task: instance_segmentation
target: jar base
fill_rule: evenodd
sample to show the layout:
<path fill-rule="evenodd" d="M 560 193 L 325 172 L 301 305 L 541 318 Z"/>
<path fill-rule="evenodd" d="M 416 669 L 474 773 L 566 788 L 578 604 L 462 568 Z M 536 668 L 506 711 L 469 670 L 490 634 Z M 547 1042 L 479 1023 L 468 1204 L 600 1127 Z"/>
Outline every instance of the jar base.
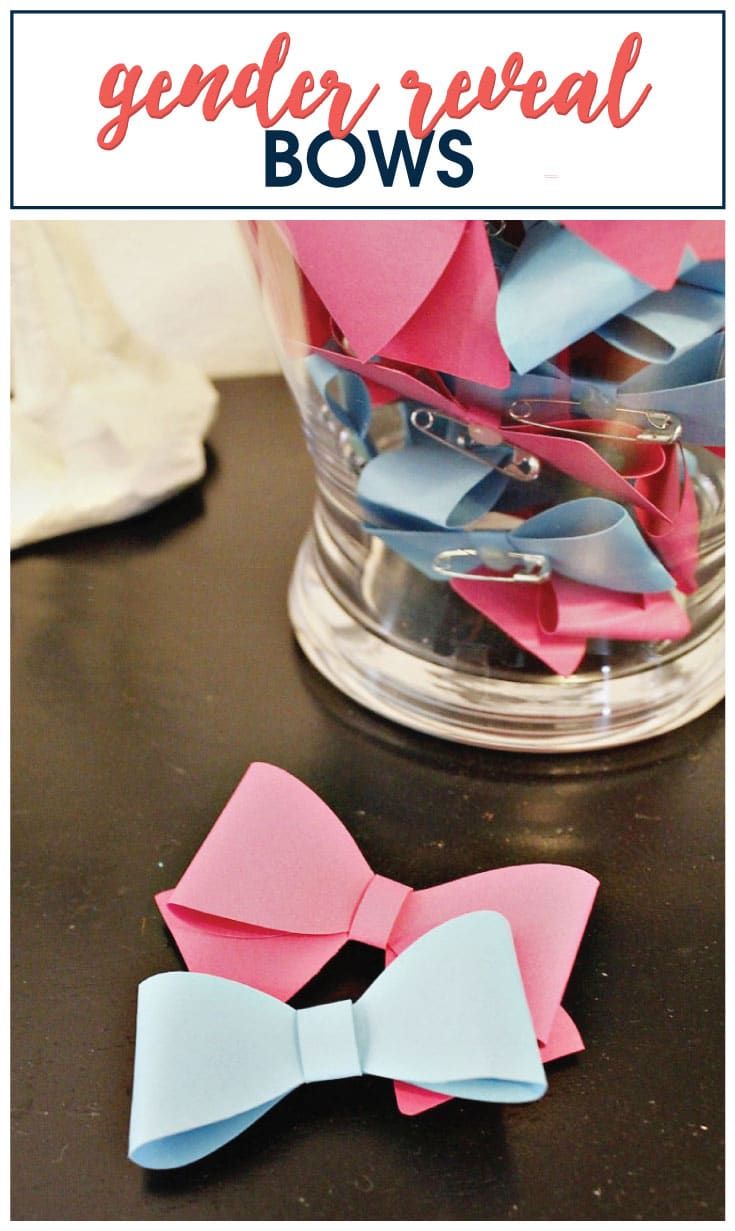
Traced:
<path fill-rule="evenodd" d="M 724 617 L 711 627 L 704 638 L 680 654 L 646 668 L 617 676 L 552 677 L 527 683 L 470 674 L 423 659 L 394 646 L 357 621 L 334 599 L 320 577 L 314 538 L 310 530 L 300 548 L 289 587 L 288 612 L 298 643 L 314 667 L 342 692 L 374 712 L 404 726 L 440 738 L 491 749 L 533 752 L 581 752 L 627 744 L 658 736 L 691 721 L 718 703 L 724 695 Z"/>

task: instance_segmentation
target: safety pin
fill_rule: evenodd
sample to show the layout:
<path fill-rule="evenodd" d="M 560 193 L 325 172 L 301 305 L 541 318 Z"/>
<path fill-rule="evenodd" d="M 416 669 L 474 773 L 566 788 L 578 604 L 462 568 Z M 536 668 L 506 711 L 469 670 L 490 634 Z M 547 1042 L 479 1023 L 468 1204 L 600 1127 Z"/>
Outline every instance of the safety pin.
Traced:
<path fill-rule="evenodd" d="M 514 422 L 536 428 L 546 432 L 572 436 L 584 436 L 594 438 L 626 440 L 630 439 L 646 443 L 675 444 L 681 436 L 683 426 L 675 415 L 662 411 L 616 407 L 615 416 L 606 421 L 613 425 L 619 421 L 618 416 L 626 416 L 643 421 L 645 427 L 632 436 L 610 432 L 584 430 L 584 418 L 580 419 L 580 426 L 558 426 L 553 422 L 544 422 L 530 416 L 539 414 L 539 408 L 547 407 L 558 414 L 558 408 L 564 407 L 571 411 L 579 409 L 579 403 L 549 399 L 529 399 L 521 399 L 508 408 L 508 415 Z M 627 426 L 623 420 L 621 426 Z"/>
<path fill-rule="evenodd" d="M 516 568 L 512 563 L 507 575 L 475 575 L 445 567 L 443 562 L 458 559 L 476 558 L 478 563 L 493 567 L 490 561 L 491 553 L 484 554 L 474 548 L 454 548 L 441 551 L 434 558 L 432 565 L 435 572 L 445 577 L 476 581 L 505 583 L 512 582 L 539 584 L 549 579 L 552 571 L 548 558 L 540 554 L 511 551 L 494 553 L 506 560 L 519 563 Z"/>
<path fill-rule="evenodd" d="M 531 481 L 537 478 L 541 467 L 537 458 L 514 446 L 509 457 L 505 462 L 491 462 L 484 456 L 476 455 L 488 445 L 480 439 L 472 438 L 470 425 L 445 415 L 439 415 L 427 408 L 413 409 L 410 415 L 410 422 L 412 426 L 438 443 L 465 455 L 475 455 L 479 461 L 511 478 L 525 482 Z M 447 423 L 462 429 L 461 433 L 452 440 L 446 439 L 437 431 L 441 423 Z M 482 431 L 482 425 L 473 425 L 478 431 Z"/>

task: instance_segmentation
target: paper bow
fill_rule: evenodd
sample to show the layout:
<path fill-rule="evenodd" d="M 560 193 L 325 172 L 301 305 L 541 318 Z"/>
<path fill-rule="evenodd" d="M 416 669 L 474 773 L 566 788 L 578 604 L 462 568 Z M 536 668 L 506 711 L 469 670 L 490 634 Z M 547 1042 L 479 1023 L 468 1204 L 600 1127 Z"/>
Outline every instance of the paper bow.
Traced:
<path fill-rule="evenodd" d="M 533 1022 L 545 1061 L 582 1049 L 582 1040 L 560 1004 L 599 884 L 592 876 L 578 869 L 549 863 L 491 870 L 417 892 L 373 872 L 342 822 L 318 796 L 296 778 L 275 766 L 255 762 L 248 770 L 174 890 L 156 895 L 157 903 L 190 969 L 233 978 L 288 1000 L 351 938 L 384 949 L 389 962 L 420 936 L 446 920 L 473 910 L 498 910 L 510 923 Z M 399 1107 L 409 1114 L 438 1102 L 416 1092 L 399 1092 Z"/>
<path fill-rule="evenodd" d="M 504 274 L 497 310 L 498 327 L 503 347 L 517 372 L 525 374 L 650 293 L 652 287 L 571 233 L 551 222 L 539 222 L 530 228 Z"/>
<path fill-rule="evenodd" d="M 669 409 L 683 418 L 689 443 L 721 444 L 724 411 L 722 382 L 705 376 L 683 381 L 671 366 L 715 333 L 723 322 L 724 226 L 718 222 L 530 222 L 519 249 L 494 236 L 488 245 L 481 221 L 329 222 L 320 220 L 277 224 L 301 271 L 306 336 L 317 350 L 332 336 L 363 364 L 382 356 L 387 362 L 448 373 L 501 391 L 519 377 L 509 372 L 506 355 L 533 381 L 533 368 L 597 329 L 620 349 L 655 361 L 649 366 L 663 371 L 646 379 L 662 394 L 655 409 Z M 587 384 L 603 387 L 610 379 L 587 377 Z M 269 286 L 273 280 L 268 268 L 260 273 Z M 708 402 L 703 424 L 702 397 Z M 502 285 L 498 291 L 496 270 L 501 273 Z M 520 396 L 532 396 L 526 384 Z M 276 282 L 286 277 L 281 267 Z M 295 335 L 305 341 L 302 328 Z"/>
<path fill-rule="evenodd" d="M 554 575 L 548 582 L 537 585 L 509 585 L 483 581 L 481 573 L 450 582 L 454 591 L 524 649 L 531 652 L 559 675 L 568 676 L 578 668 L 585 654 L 589 638 L 643 641 L 679 640 L 691 631 L 691 623 L 685 611 L 670 593 L 635 594 L 612 591 Z"/>
<path fill-rule="evenodd" d="M 132 1161 L 149 1168 L 171 1168 L 200 1159 L 238 1135 L 295 1088 L 304 1083 L 369 1074 L 420 1084 L 445 1097 L 458 1096 L 485 1102 L 521 1103 L 541 1098 L 547 1087 L 507 922 L 496 912 L 475 912 L 450 921 L 419 939 L 382 973 L 357 1002 L 343 1001 L 297 1010 L 260 991 L 217 977 L 176 972 L 154 976 L 140 985 L 129 1151 Z"/>
<path fill-rule="evenodd" d="M 641 489 L 660 512 L 656 514 L 640 508 L 636 510 L 636 517 L 645 536 L 675 579 L 678 587 L 685 594 L 695 593 L 697 586 L 697 578 L 699 539 L 699 516 L 695 494 L 688 468 L 680 448 L 676 445 L 670 452 L 665 466 L 662 471 L 641 481 Z"/>
<path fill-rule="evenodd" d="M 445 580 L 436 568 L 437 556 L 447 552 L 472 551 L 476 555 L 447 560 L 454 571 L 473 573 L 483 564 L 483 552 L 502 557 L 510 553 L 536 553 L 545 557 L 555 572 L 590 586 L 632 593 L 657 593 L 674 589 L 674 580 L 647 545 L 627 511 L 615 502 L 595 497 L 586 497 L 559 504 L 507 529 L 425 530 L 367 524 L 365 529 L 407 560 L 432 580 Z M 502 559 L 496 564 L 487 559 L 488 566 L 503 571 Z M 361 480 L 366 476 L 372 465 L 362 472 Z"/>

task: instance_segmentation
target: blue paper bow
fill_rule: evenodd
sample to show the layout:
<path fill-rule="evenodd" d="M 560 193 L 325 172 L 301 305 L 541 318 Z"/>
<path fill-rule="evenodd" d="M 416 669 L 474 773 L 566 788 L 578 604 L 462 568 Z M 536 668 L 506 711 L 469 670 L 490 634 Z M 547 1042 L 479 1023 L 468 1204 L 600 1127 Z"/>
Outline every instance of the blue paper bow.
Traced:
<path fill-rule="evenodd" d="M 129 1154 L 134 1162 L 150 1168 L 171 1168 L 200 1159 L 238 1135 L 300 1084 L 368 1073 L 402 1081 L 444 1094 L 489 1102 L 521 1103 L 542 1097 L 547 1087 L 507 921 L 496 912 L 474 912 L 454 919 L 427 933 L 392 962 L 357 1002 L 344 1001 L 298 1010 L 250 987 L 214 976 L 177 972 L 154 976 L 140 985 Z"/>
<path fill-rule="evenodd" d="M 440 553 L 457 553 L 452 562 L 453 570 L 469 573 L 486 563 L 502 572 L 509 568 L 513 553 L 529 553 L 543 556 L 553 570 L 567 577 L 594 586 L 631 593 L 656 593 L 675 589 L 675 581 L 648 546 L 627 511 L 616 502 L 596 497 L 585 497 L 558 505 L 535 515 L 511 530 L 422 530 L 386 527 L 370 524 L 363 527 L 432 580 L 443 581 L 447 578 L 435 564 Z"/>

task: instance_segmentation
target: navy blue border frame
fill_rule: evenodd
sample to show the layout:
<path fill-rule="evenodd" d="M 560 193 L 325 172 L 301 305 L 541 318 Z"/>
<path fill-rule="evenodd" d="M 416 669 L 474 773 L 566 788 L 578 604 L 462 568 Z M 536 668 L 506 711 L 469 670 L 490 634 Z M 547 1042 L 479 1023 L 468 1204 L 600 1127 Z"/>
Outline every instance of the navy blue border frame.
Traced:
<path fill-rule="evenodd" d="M 254 211 L 288 215 L 296 209 L 324 213 L 333 210 L 355 210 L 381 212 L 387 209 L 420 212 L 465 212 L 469 209 L 491 212 L 499 208 L 511 211 L 549 209 L 555 211 L 584 209 L 593 212 L 616 209 L 634 209 L 645 212 L 671 210 L 724 210 L 726 206 L 726 13 L 724 9 L 694 9 L 654 10 L 646 9 L 462 10 L 357 9 L 353 10 L 192 9 L 178 10 L 112 8 L 108 9 L 26 9 L 10 11 L 10 67 L 9 76 L 10 108 L 10 177 L 10 210 L 97 211 L 142 210 L 167 212 L 190 210 L 205 212 L 232 211 Z M 244 204 L 228 205 L 21 205 L 15 201 L 14 163 L 15 143 L 14 66 L 14 18 L 26 15 L 212 15 L 268 15 L 279 16 L 302 15 L 430 15 L 473 16 L 524 14 L 576 15 L 580 13 L 595 15 L 719 15 L 721 19 L 721 68 L 722 88 L 721 113 L 722 135 L 721 164 L 721 199 L 719 203 L 708 205 L 610 205 L 582 206 L 578 204 L 508 204 L 427 206 L 423 204 L 396 205 L 389 202 L 379 206 L 336 204 L 332 207 L 325 205 L 299 205 L 279 206 L 270 201 L 265 205 Z"/>

